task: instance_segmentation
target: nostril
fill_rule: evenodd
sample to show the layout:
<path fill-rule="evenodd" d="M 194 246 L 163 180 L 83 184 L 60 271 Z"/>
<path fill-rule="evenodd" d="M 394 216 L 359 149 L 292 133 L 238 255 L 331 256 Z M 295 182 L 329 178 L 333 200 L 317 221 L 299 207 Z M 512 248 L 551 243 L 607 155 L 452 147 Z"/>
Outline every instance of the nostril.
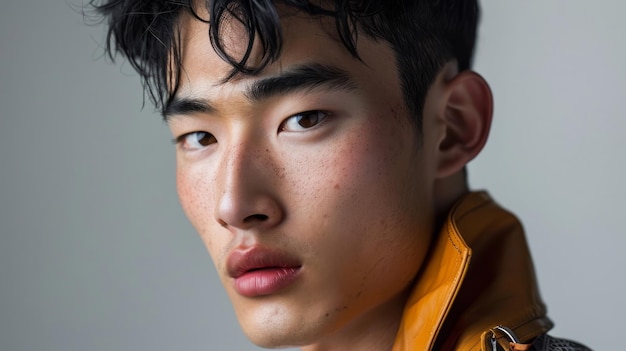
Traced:
<path fill-rule="evenodd" d="M 244 223 L 247 223 L 257 221 L 265 221 L 269 218 L 268 217 L 267 215 L 259 214 L 255 214 L 249 216 L 244 219 Z"/>

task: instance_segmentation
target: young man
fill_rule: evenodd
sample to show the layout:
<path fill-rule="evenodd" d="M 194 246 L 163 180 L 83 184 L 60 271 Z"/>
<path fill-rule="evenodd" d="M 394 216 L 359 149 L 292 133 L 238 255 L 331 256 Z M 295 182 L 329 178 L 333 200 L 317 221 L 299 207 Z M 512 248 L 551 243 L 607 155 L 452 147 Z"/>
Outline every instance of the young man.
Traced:
<path fill-rule="evenodd" d="M 139 72 L 154 102 L 162 111 L 177 143 L 177 187 L 183 209 L 206 245 L 244 331 L 253 342 L 264 347 L 299 346 L 306 350 L 588 350 L 580 345 L 545 335 L 552 326 L 539 295 L 523 231 L 515 217 L 496 205 L 486 193 L 468 191 L 464 166 L 481 151 L 487 139 L 492 115 L 492 98 L 486 81 L 470 69 L 478 18 L 477 3 L 465 0 L 447 1 L 156 1 L 112 0 L 95 6 L 109 21 L 108 53 L 122 52 Z"/>

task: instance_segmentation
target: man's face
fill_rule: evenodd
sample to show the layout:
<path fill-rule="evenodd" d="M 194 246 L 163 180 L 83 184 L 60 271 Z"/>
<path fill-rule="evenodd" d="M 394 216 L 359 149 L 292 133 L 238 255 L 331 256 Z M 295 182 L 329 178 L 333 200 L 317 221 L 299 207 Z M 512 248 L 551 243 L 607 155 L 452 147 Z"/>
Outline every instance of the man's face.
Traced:
<path fill-rule="evenodd" d="M 363 62 L 357 60 L 315 20 L 300 16 L 283 19 L 284 45 L 280 59 L 257 76 L 239 76 L 228 82 L 222 83 L 232 68 L 216 55 L 210 44 L 207 24 L 183 16 L 183 74 L 176 102 L 170 110 L 169 125 L 173 134 L 179 141 L 177 149 L 177 186 L 183 209 L 205 243 L 244 330 L 254 343 L 268 347 L 307 344 L 332 340 L 372 325 L 390 315 L 399 318 L 407 291 L 420 267 L 430 242 L 433 218 L 433 142 L 427 134 L 422 141 L 417 139 L 402 94 L 392 50 L 383 42 L 373 42 L 361 34 L 358 47 Z M 246 40 L 235 26 L 227 34 L 227 48 L 236 53 Z M 323 22 L 332 28 L 334 21 Z"/>

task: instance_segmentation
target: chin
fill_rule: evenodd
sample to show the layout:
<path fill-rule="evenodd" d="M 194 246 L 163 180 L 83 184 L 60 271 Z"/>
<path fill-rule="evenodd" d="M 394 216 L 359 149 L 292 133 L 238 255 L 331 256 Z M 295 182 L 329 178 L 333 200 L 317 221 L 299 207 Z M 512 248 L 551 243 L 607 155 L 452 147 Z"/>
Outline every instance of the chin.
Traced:
<path fill-rule="evenodd" d="M 260 347 L 271 349 L 293 347 L 302 347 L 313 343 L 320 338 L 324 331 L 326 324 L 324 320 L 308 317 L 282 306 L 277 306 L 274 304 L 260 304 L 254 308 L 246 308 L 237 312 L 239 323 L 245 334 L 251 342 Z"/>
<path fill-rule="evenodd" d="M 264 326 L 250 330 L 244 328 L 244 332 L 250 341 L 256 345 L 263 348 L 272 349 L 295 347 L 300 347 L 311 343 L 311 340 L 307 340 L 308 338 L 301 334 L 302 330 L 295 331 L 288 327 L 283 329 L 277 322 L 273 327 L 268 326 Z"/>
<path fill-rule="evenodd" d="M 299 347 L 303 346 L 302 343 L 299 343 L 294 340 L 292 335 L 288 337 L 284 335 L 275 335 L 271 333 L 267 333 L 263 335 L 259 334 L 249 335 L 251 334 L 246 334 L 251 342 L 256 345 L 262 348 L 271 349 L 278 349 L 295 347 Z"/>

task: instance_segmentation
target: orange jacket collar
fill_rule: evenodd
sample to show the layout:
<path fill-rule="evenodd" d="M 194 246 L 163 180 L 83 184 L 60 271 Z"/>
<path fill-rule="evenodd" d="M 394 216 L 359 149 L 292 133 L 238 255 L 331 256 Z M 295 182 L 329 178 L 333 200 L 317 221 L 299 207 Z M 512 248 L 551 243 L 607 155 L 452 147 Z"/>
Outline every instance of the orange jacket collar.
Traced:
<path fill-rule="evenodd" d="M 511 328 L 522 341 L 530 340 L 552 328 L 552 323 L 546 316 L 546 309 L 539 295 L 534 270 L 521 224 L 513 215 L 500 207 L 484 192 L 476 192 L 467 195 L 453 207 L 443 227 L 419 276 L 405 307 L 401 324 L 392 351 L 457 350 L 490 350 L 491 328 L 501 325 Z M 502 337 L 499 341 L 504 347 L 506 341 Z"/>

